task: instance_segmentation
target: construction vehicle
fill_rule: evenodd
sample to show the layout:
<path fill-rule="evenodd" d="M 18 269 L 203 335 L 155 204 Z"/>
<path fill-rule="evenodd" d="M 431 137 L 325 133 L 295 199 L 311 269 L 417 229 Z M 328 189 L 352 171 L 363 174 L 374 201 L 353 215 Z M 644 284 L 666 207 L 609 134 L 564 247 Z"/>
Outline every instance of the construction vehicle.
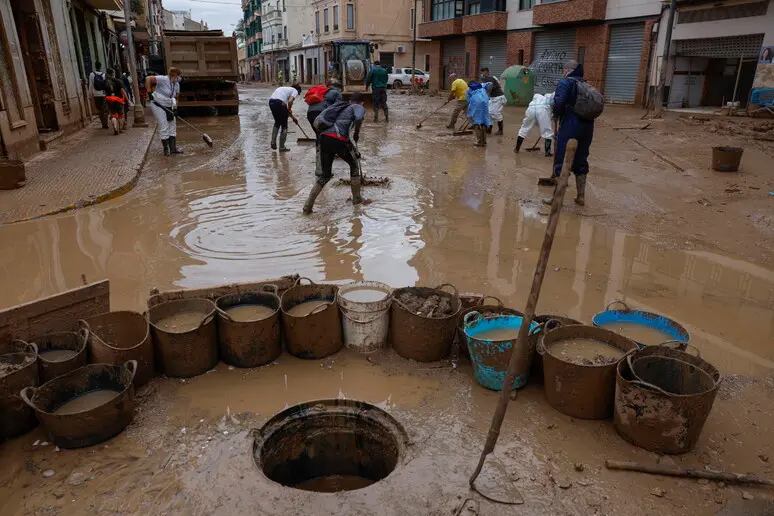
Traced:
<path fill-rule="evenodd" d="M 365 85 L 367 75 L 371 68 L 372 62 L 372 46 L 370 41 L 365 40 L 332 41 L 332 68 L 329 72 L 331 78 L 338 79 L 342 85 L 344 99 L 348 100 L 352 93 L 357 92 L 364 93 L 368 90 Z"/>
<path fill-rule="evenodd" d="M 238 64 L 236 37 L 224 37 L 222 30 L 209 30 L 205 31 L 164 31 L 164 51 L 166 68 L 175 67 L 181 70 L 183 80 L 181 84 L 178 108 L 195 107 L 216 107 L 219 114 L 238 115 L 239 103 L 237 84 L 240 78 Z"/>

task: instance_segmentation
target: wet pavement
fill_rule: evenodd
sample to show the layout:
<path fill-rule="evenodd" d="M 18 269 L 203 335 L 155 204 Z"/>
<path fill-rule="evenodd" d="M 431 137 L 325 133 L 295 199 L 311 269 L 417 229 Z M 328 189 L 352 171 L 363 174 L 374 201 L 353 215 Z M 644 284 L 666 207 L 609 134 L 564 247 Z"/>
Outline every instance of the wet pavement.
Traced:
<path fill-rule="evenodd" d="M 0 308 L 80 286 L 82 273 L 90 280 L 111 279 L 111 308 L 144 310 L 149 289 L 189 288 L 299 274 L 321 281 L 375 280 L 395 286 L 453 283 L 461 290 L 495 295 L 508 306 L 523 310 L 546 224 L 535 181 L 550 170 L 550 162 L 538 153 L 511 152 L 520 110 L 507 109 L 506 138 L 492 137 L 486 150 L 473 149 L 473 138 L 446 135 L 440 114 L 415 130 L 417 114 L 440 104 L 442 100 L 391 95 L 391 125 L 366 123 L 360 145 L 365 175 L 391 177 L 391 186 L 364 189 L 373 204 L 353 208 L 348 187 L 329 183 L 309 218 L 300 211 L 313 180 L 314 148 L 294 145 L 298 130 L 288 138 L 293 151 L 280 155 L 269 151 L 270 115 L 266 105 L 270 89 L 244 89 L 240 117 L 198 118 L 193 122 L 215 139 L 215 149 L 208 149 L 194 132 L 181 127 L 178 139 L 186 154 L 164 159 L 156 139 L 136 189 L 120 198 L 69 213 L 0 228 Z M 468 367 L 428 369 L 405 363 L 374 366 L 355 354 L 343 353 L 323 362 L 306 362 L 283 356 L 277 365 L 246 372 L 219 365 L 217 371 L 185 382 L 156 380 L 144 395 L 138 422 L 107 446 L 57 455 L 31 446 L 41 430 L 3 446 L 0 469 L 21 476 L 0 478 L 0 500 L 6 497 L 8 513 L 66 513 L 71 503 L 83 511 L 231 514 L 235 512 L 309 514 L 322 507 L 323 513 L 378 514 L 452 514 L 446 506 L 467 496 L 466 481 L 480 450 L 497 396 L 474 385 Z M 683 156 L 682 172 L 643 145 L 657 149 L 664 133 L 694 130 L 679 123 L 634 140 L 615 126 L 640 118 L 636 110 L 612 109 L 597 129 L 587 208 L 568 207 L 562 215 L 538 312 L 561 314 L 587 322 L 612 300 L 623 299 L 632 306 L 669 315 L 687 327 L 704 357 L 726 373 L 769 376 L 774 367 L 774 271 L 767 219 L 748 219 L 765 212 L 758 192 L 774 190 L 765 155 L 758 147 L 747 151 L 744 176 L 718 179 L 700 168 L 702 157 Z M 622 441 L 608 422 L 574 422 L 547 407 L 540 388 L 531 385 L 511 407 L 497 454 L 519 480 L 527 514 L 709 514 L 741 498 L 738 490 L 603 471 L 600 457 L 654 459 Z M 256 475 L 249 453 L 248 430 L 288 405 L 313 398 L 340 395 L 388 405 L 418 443 L 413 460 L 385 481 L 363 490 L 339 495 L 311 495 L 281 489 Z M 772 474 L 758 453 L 771 454 L 766 436 L 773 423 L 770 380 L 743 379 L 717 404 L 697 450 L 684 457 L 686 463 Z M 83 466 L 98 470 L 99 483 L 72 486 L 59 475 L 47 483 L 39 472 L 50 468 L 67 474 Z M 558 488 L 557 475 L 569 475 L 586 483 L 568 489 Z M 741 185 L 745 201 L 726 197 L 731 180 Z M 593 469 L 586 475 L 575 474 L 572 465 L 581 460 Z M 630 496 L 648 498 L 637 513 L 628 505 Z M 481 514 L 512 514 L 512 510 L 490 505 Z M 334 165 L 336 177 L 347 177 L 348 167 L 339 160 Z M 669 492 L 663 499 L 648 493 L 660 485 Z"/>

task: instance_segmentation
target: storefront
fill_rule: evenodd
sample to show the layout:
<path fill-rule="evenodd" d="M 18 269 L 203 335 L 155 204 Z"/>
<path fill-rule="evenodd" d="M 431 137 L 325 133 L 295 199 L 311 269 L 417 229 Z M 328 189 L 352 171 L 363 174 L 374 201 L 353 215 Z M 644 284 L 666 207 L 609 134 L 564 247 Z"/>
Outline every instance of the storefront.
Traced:
<path fill-rule="evenodd" d="M 606 102 L 616 103 L 633 104 L 636 98 L 639 77 L 643 56 L 643 48 L 645 24 L 641 23 L 613 25 L 610 28 L 610 36 L 605 79 L 604 94 Z"/>
<path fill-rule="evenodd" d="M 491 75 L 499 77 L 507 67 L 507 36 L 504 32 L 503 33 L 489 34 L 480 36 L 478 43 L 478 64 L 479 68 L 488 67 Z"/>
<path fill-rule="evenodd" d="M 450 87 L 450 83 L 448 79 L 448 74 L 455 73 L 461 77 L 465 77 L 467 72 L 466 67 L 466 57 L 465 42 L 464 38 L 457 38 L 442 41 L 442 58 L 443 68 L 442 72 L 443 78 L 443 86 L 446 90 Z"/>
<path fill-rule="evenodd" d="M 550 93 L 554 91 L 559 80 L 563 78 L 563 66 L 568 60 L 576 58 L 576 28 L 569 29 L 555 30 L 536 33 L 534 40 L 532 68 L 534 79 L 534 92 L 543 94 Z"/>

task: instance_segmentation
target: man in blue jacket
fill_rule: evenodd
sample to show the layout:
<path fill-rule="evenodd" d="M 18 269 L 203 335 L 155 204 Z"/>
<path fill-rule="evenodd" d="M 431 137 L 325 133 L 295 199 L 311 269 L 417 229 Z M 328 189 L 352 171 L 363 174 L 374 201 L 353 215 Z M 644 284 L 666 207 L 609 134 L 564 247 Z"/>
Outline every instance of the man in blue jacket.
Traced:
<path fill-rule="evenodd" d="M 574 60 L 570 60 L 565 65 L 563 70 L 565 77 L 557 83 L 553 103 L 553 116 L 559 120 L 559 126 L 554 159 L 553 176 L 554 180 L 560 176 L 565 155 L 567 144 L 570 139 L 576 139 L 578 144 L 571 171 L 575 174 L 577 191 L 576 203 L 581 206 L 585 206 L 585 194 L 586 180 L 589 169 L 588 159 L 594 131 L 594 122 L 580 117 L 573 112 L 577 97 L 578 82 L 583 81 L 584 70 L 583 65 Z M 552 199 L 544 199 L 544 204 L 551 204 Z"/>

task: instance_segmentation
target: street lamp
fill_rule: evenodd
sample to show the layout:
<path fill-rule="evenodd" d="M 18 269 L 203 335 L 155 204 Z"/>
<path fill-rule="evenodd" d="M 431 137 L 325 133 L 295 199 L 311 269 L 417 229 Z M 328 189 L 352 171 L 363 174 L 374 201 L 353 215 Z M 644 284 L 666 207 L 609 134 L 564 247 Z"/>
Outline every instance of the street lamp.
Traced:
<path fill-rule="evenodd" d="M 134 109 L 134 116 L 133 127 L 147 127 L 148 125 L 145 119 L 144 110 L 140 101 L 139 82 L 139 78 L 136 67 L 136 56 L 133 38 L 133 33 L 131 23 L 131 13 L 130 0 L 123 0 L 125 20 L 127 35 L 127 42 L 129 49 L 129 65 L 130 73 L 133 78 L 133 95 L 135 100 Z"/>

